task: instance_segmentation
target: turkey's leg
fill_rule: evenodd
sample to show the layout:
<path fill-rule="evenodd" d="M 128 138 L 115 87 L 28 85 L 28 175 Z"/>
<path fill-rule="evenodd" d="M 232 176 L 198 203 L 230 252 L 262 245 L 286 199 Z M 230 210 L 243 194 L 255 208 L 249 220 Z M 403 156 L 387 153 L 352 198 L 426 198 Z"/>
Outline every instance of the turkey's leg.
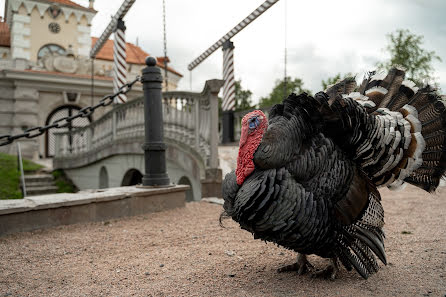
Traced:
<path fill-rule="evenodd" d="M 297 258 L 297 262 L 296 263 L 284 266 L 278 269 L 278 272 L 297 271 L 300 276 L 310 270 L 310 268 L 313 268 L 313 266 L 307 259 L 305 254 L 299 254 Z"/>
<path fill-rule="evenodd" d="M 331 258 L 330 260 L 330 264 L 323 270 L 315 272 L 311 275 L 314 277 L 322 277 L 327 278 L 331 280 L 335 280 L 336 278 L 336 276 L 339 271 L 339 267 L 338 263 L 337 258 Z"/>

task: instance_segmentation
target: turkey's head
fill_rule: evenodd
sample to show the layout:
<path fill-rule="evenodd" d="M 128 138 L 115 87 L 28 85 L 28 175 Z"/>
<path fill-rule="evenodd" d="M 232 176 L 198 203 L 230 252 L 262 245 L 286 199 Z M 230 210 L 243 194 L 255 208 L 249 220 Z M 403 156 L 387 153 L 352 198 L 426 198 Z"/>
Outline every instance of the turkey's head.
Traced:
<path fill-rule="evenodd" d="M 253 158 L 254 154 L 257 149 L 268 126 L 267 118 L 263 112 L 259 110 L 255 110 L 245 115 L 242 120 L 241 132 L 237 162 L 236 174 L 237 180 L 237 184 L 241 185 L 248 176 L 253 172 L 255 167 L 254 165 Z"/>

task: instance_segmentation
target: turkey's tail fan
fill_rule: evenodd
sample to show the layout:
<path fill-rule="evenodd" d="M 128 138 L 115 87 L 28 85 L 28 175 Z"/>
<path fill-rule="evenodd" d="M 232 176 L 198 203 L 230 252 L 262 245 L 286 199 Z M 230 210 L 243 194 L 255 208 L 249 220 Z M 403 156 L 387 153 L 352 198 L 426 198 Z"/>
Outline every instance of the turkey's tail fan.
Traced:
<path fill-rule="evenodd" d="M 357 87 L 356 83 L 355 78 L 351 77 L 348 77 L 332 85 L 329 85 L 325 91 L 325 92 L 328 96 L 330 99 L 334 99 L 338 96 L 344 94 L 349 94 L 354 91 Z"/>
<path fill-rule="evenodd" d="M 347 131 L 347 140 L 344 135 L 341 146 L 352 152 L 353 157 L 360 163 L 364 170 L 372 179 L 376 185 L 384 185 L 390 188 L 397 188 L 404 182 L 408 182 L 425 190 L 431 192 L 437 188 L 441 179 L 445 175 L 446 167 L 446 108 L 440 97 L 431 86 L 426 86 L 420 89 L 411 80 L 405 80 L 405 71 L 399 67 L 394 67 L 387 74 L 371 72 L 355 93 L 351 91 L 354 86 L 352 79 L 347 79 L 336 84 L 327 89 L 327 102 L 334 114 L 330 115 L 334 124 L 342 125 L 344 131 L 337 130 L 336 137 Z M 352 99 L 364 107 L 359 109 L 356 104 L 351 104 Z"/>
<path fill-rule="evenodd" d="M 408 148 L 404 153 L 407 157 L 417 155 L 417 149 L 420 154 L 418 161 L 415 157 L 414 170 L 403 180 L 430 192 L 434 191 L 438 186 L 441 179 L 444 175 L 446 170 L 446 108 L 440 97 L 431 86 L 426 86 L 420 89 L 412 81 L 404 79 L 405 75 L 404 70 L 398 67 L 394 67 L 389 71 L 387 75 L 379 74 L 375 74 L 364 80 L 359 90 L 360 93 L 368 97 L 375 103 L 375 107 L 371 108 L 369 112 L 373 112 L 379 109 L 385 109 L 401 113 L 403 117 L 409 121 L 410 125 L 412 139 Z M 404 164 L 400 164 L 399 168 L 403 168 Z M 417 135 L 418 131 L 422 135 Z"/>

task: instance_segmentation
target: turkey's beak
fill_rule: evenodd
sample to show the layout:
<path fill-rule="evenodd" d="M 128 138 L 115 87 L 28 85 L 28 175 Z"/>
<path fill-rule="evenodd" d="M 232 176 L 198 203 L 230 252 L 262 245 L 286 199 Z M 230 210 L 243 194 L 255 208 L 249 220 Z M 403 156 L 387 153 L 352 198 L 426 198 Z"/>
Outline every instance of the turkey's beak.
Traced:
<path fill-rule="evenodd" d="M 247 140 L 249 130 L 247 126 L 245 125 L 243 125 L 241 131 L 241 133 L 239 145 L 240 148 L 243 147 Z"/>

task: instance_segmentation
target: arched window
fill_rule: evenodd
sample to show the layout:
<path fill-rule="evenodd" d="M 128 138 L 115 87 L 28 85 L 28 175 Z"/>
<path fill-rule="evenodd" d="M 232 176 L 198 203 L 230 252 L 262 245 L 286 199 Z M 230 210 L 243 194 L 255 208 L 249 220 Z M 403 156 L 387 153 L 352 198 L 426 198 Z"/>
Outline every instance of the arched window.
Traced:
<path fill-rule="evenodd" d="M 107 169 L 103 166 L 102 166 L 99 173 L 99 188 L 101 189 L 110 187 L 109 186 L 109 179 Z"/>
<path fill-rule="evenodd" d="M 47 44 L 45 45 L 39 49 L 38 53 L 37 58 L 40 59 L 44 56 L 48 54 L 51 55 L 56 55 L 54 54 L 60 55 L 64 55 L 66 54 L 66 50 L 62 47 L 56 44 Z"/>

